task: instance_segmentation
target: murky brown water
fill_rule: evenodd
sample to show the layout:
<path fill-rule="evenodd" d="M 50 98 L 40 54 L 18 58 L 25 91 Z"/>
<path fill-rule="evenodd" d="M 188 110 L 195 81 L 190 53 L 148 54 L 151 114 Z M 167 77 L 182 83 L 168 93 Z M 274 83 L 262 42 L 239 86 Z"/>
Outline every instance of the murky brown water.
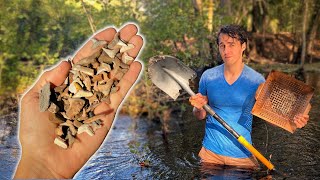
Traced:
<path fill-rule="evenodd" d="M 201 147 L 201 143 L 204 131 L 204 121 L 198 121 L 193 118 L 189 110 L 184 113 L 182 117 L 172 117 L 169 124 L 169 131 L 166 141 L 163 137 L 160 124 L 155 122 L 148 121 L 145 119 L 133 120 L 127 116 L 119 116 L 113 128 L 106 141 L 101 148 L 75 177 L 77 179 L 193 179 L 259 179 L 267 175 L 266 168 L 261 165 L 261 172 L 252 172 L 247 170 L 224 167 L 200 166 L 197 154 Z M 255 120 L 253 126 L 253 142 L 255 147 L 268 158 L 271 156 L 271 160 L 276 167 L 288 175 L 289 179 L 319 179 L 320 175 L 320 122 L 320 97 L 319 74 L 312 74 L 307 76 L 306 81 L 317 88 L 316 93 L 311 102 L 313 106 L 310 115 L 310 121 L 306 127 L 292 134 L 271 125 L 260 119 Z M 0 179 L 10 179 L 14 171 L 15 166 L 18 160 L 20 151 L 17 142 L 15 130 L 12 126 L 17 117 L 14 115 L 2 116 L 0 120 Z M 141 167 L 138 163 L 144 161 L 150 161 L 150 167 Z M 272 175 L 273 179 L 283 179 L 278 175 Z"/>

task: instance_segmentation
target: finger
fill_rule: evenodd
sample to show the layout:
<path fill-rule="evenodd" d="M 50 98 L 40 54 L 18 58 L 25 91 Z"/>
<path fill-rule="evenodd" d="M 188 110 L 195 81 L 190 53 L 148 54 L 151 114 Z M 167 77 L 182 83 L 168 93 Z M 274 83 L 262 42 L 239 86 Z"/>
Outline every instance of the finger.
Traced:
<path fill-rule="evenodd" d="M 94 113 L 96 115 L 104 114 L 106 116 L 100 120 L 102 120 L 104 125 L 102 126 L 107 130 L 109 130 L 112 124 L 114 117 L 115 113 L 115 109 L 111 108 L 110 105 L 104 102 L 103 101 L 100 105 L 95 108 Z M 112 117 L 109 117 L 110 116 Z"/>
<path fill-rule="evenodd" d="M 134 45 L 134 48 L 129 50 L 128 53 L 128 55 L 134 58 L 137 56 L 143 45 L 143 39 L 142 37 L 138 35 L 134 35 L 130 40 L 129 43 Z"/>
<path fill-rule="evenodd" d="M 89 38 L 87 42 L 79 49 L 73 59 L 73 63 L 75 63 L 82 59 L 83 58 L 87 57 L 91 55 L 95 52 L 99 50 L 99 48 L 95 49 L 97 50 L 92 49 L 92 47 L 93 43 L 91 39 L 94 38 L 98 40 L 104 40 L 108 42 L 112 41 L 116 33 L 116 30 L 113 28 L 107 28 Z"/>
<path fill-rule="evenodd" d="M 309 119 L 309 115 L 307 114 L 303 114 L 302 116 L 307 122 Z"/>
<path fill-rule="evenodd" d="M 71 67 L 70 63 L 66 61 L 62 61 L 61 63 L 52 69 L 43 73 L 39 79 L 36 83 L 30 90 L 30 92 L 32 92 L 39 93 L 41 89 L 47 82 L 51 82 L 54 86 L 58 86 L 62 84 L 65 80 L 68 75 L 69 71 L 71 68 Z"/>
<path fill-rule="evenodd" d="M 126 95 L 129 90 L 136 81 L 140 73 L 142 68 L 142 64 L 140 62 L 136 61 L 130 65 L 130 69 L 129 70 L 123 77 L 120 81 L 118 85 L 120 88 L 118 92 L 113 94 L 112 93 L 110 97 L 111 103 L 111 107 L 117 109 L 119 105 L 122 101 Z"/>
<path fill-rule="evenodd" d="M 296 126 L 299 128 L 305 127 L 303 126 L 306 125 L 298 120 L 296 121 L 295 122 Z"/>
<path fill-rule="evenodd" d="M 138 30 L 138 28 L 133 24 L 127 24 L 127 25 L 123 27 L 120 31 L 120 39 L 123 41 L 127 43 L 128 42 L 129 42 L 132 37 L 137 34 Z"/>

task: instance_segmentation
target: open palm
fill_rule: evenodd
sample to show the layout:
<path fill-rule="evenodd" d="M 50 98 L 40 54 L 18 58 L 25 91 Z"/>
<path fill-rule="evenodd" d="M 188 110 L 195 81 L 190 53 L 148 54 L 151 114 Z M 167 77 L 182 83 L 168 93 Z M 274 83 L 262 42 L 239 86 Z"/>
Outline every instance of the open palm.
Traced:
<path fill-rule="evenodd" d="M 72 148 L 63 149 L 53 143 L 55 136 L 54 130 L 57 126 L 49 121 L 50 112 L 39 112 L 39 93 L 41 88 L 49 81 L 54 87 L 62 84 L 68 75 L 71 66 L 68 62 L 64 61 L 51 70 L 44 73 L 29 91 L 23 97 L 21 103 L 20 117 L 19 138 L 21 144 L 22 152 L 21 159 L 17 167 L 15 178 L 26 178 L 30 177 L 37 178 L 72 178 L 98 149 L 104 140 L 109 131 L 118 108 L 123 99 L 138 77 L 141 70 L 141 65 L 138 61 L 132 63 L 129 70 L 120 81 L 118 85 L 120 88 L 118 92 L 114 93 L 110 96 L 111 104 L 102 103 L 94 110 L 95 114 L 105 114 L 105 117 L 101 119 L 103 122 L 103 126 L 95 132 L 95 136 L 89 136 L 86 132 L 76 136 L 78 140 L 73 144 Z M 120 38 L 125 41 L 134 44 L 134 48 L 128 51 L 128 55 L 135 58 L 138 54 L 143 44 L 143 40 L 141 36 L 137 35 L 138 28 L 133 24 L 129 24 L 120 29 Z M 92 41 L 88 41 L 76 54 L 73 59 L 74 63 L 92 54 Z M 110 42 L 113 38 L 117 31 L 113 28 L 108 28 L 94 35 L 94 38 Z"/>

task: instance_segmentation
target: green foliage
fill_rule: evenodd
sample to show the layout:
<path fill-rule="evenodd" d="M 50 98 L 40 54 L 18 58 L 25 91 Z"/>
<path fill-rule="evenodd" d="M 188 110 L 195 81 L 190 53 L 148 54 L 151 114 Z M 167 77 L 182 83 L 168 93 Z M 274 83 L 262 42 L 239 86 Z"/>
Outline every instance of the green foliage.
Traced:
<path fill-rule="evenodd" d="M 94 25 L 98 30 L 107 26 L 114 26 L 118 28 L 127 22 L 136 22 L 140 27 L 140 33 L 144 36 L 145 46 L 139 58 L 147 63 L 150 57 L 161 54 L 168 54 L 176 56 L 186 64 L 193 67 L 202 67 L 213 62 L 212 50 L 216 53 L 214 35 L 207 30 L 207 21 L 208 1 L 202 0 L 202 13 L 195 13 L 193 1 L 172 0 L 168 1 L 156 0 L 152 1 L 142 0 L 114 0 L 110 1 L 100 0 L 82 0 L 67 0 L 0 0 L 0 93 L 8 92 L 20 93 L 33 83 L 37 76 L 45 69 L 56 63 L 61 59 L 73 54 L 92 33 L 88 20 L 88 16 L 92 17 Z M 301 16 L 303 4 L 299 1 L 283 0 L 279 1 L 271 0 L 265 0 L 268 12 L 269 24 L 266 30 L 272 32 L 299 30 L 301 26 Z M 249 28 L 250 17 L 252 22 L 253 1 L 239 0 L 224 1 L 229 4 L 222 4 L 222 1 L 214 1 L 213 26 L 213 34 L 222 25 L 230 23 L 239 23 Z M 319 0 L 311 1 L 310 11 L 316 9 Z M 139 102 L 144 106 L 154 106 L 154 102 Z M 213 43 L 213 49 L 209 48 L 209 43 Z M 151 85 L 141 85 L 147 89 Z"/>
<path fill-rule="evenodd" d="M 152 1 L 145 4 L 145 13 L 148 18 L 143 23 L 142 31 L 147 39 L 146 49 L 147 49 L 143 55 L 143 59 L 147 59 L 152 56 L 159 54 L 168 54 L 175 55 L 189 65 L 199 64 L 201 58 L 209 58 L 205 55 L 201 56 L 202 49 L 204 41 L 206 41 L 208 33 L 207 29 L 205 27 L 205 18 L 201 16 L 196 16 L 192 4 L 188 1 L 182 1 L 174 0 L 172 1 Z M 188 43 L 186 38 L 195 38 L 195 43 Z"/>
<path fill-rule="evenodd" d="M 144 166 L 146 167 L 150 166 L 150 150 L 147 143 L 143 144 L 142 145 L 139 141 L 133 140 L 131 140 L 128 144 L 130 151 L 133 155 L 138 164 L 140 164 L 140 166 Z"/>

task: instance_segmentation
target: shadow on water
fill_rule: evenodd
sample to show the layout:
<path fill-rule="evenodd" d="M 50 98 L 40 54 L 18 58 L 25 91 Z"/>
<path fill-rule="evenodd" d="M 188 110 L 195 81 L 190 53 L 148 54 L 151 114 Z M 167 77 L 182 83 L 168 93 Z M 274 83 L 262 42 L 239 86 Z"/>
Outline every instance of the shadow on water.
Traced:
<path fill-rule="evenodd" d="M 272 179 L 283 179 L 278 175 L 267 176 L 266 168 L 261 164 L 261 171 L 252 171 L 233 167 L 204 165 L 199 163 L 198 153 L 201 147 L 201 143 L 204 133 L 204 121 L 197 121 L 191 114 L 191 110 L 189 109 L 180 117 L 171 117 L 169 124 L 169 130 L 166 142 L 163 138 L 161 126 L 159 123 L 146 120 L 142 118 L 137 120 L 133 120 L 127 116 L 118 116 L 112 130 L 101 147 L 85 166 L 75 176 L 76 179 Z M 316 92 L 311 102 L 313 106 L 310 113 L 310 121 L 306 127 L 292 134 L 271 125 L 260 119 L 255 119 L 252 133 L 254 146 L 263 154 L 272 161 L 276 168 L 287 174 L 290 179 L 316 179 L 320 177 L 320 126 L 319 122 L 320 112 L 319 74 L 306 75 L 306 81 L 311 84 L 316 88 Z M 11 179 L 15 167 L 20 153 L 16 135 L 16 124 L 17 114 L 13 115 L 0 117 L 0 179 Z M 142 166 L 142 161 L 145 166 Z"/>

